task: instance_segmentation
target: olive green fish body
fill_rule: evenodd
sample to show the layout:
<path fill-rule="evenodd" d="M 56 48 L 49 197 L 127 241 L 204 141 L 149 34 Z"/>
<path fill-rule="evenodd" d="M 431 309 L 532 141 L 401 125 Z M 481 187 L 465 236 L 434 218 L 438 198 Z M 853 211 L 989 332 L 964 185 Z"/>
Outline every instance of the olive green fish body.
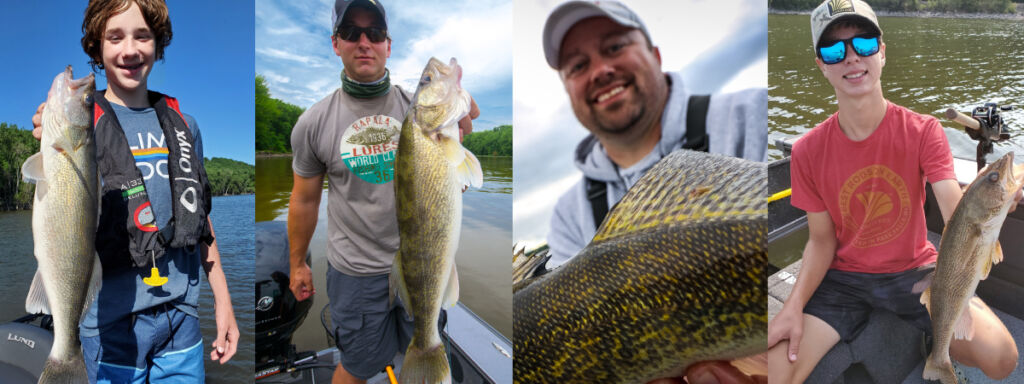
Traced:
<path fill-rule="evenodd" d="M 764 351 L 766 331 L 766 213 L 765 192 L 766 168 L 760 164 L 697 152 L 677 151 L 652 168 L 611 212 L 592 243 L 567 264 L 519 290 L 514 297 L 515 356 L 514 375 L 516 383 L 570 382 L 642 383 L 655 378 L 681 374 L 686 365 L 703 360 L 729 359 Z"/>
<path fill-rule="evenodd" d="M 442 344 L 437 324 L 441 309 L 455 304 L 458 297 L 458 279 L 454 262 L 461 226 L 463 188 L 470 185 L 478 187 L 483 183 L 479 161 L 459 143 L 457 121 L 469 112 L 469 95 L 458 86 L 461 69 L 454 60 L 447 66 L 432 58 L 425 69 L 412 106 L 403 124 L 396 161 L 396 199 L 400 244 L 389 279 L 393 296 L 397 293 L 414 322 L 414 331 L 399 377 L 401 383 L 449 383 L 451 379 L 445 350 Z"/>
<path fill-rule="evenodd" d="M 955 384 L 957 381 L 949 355 L 949 346 L 954 338 L 968 339 L 972 338 L 970 315 L 965 313 L 980 281 L 987 277 L 993 265 L 1001 261 L 1002 257 L 998 242 L 999 232 L 1010 207 L 1016 200 L 1012 198 L 1022 185 L 1024 172 L 1014 177 L 1013 155 L 1012 151 L 988 167 L 977 176 L 958 203 L 943 232 L 933 278 L 921 298 L 922 303 L 927 305 L 930 311 L 934 340 L 933 346 L 923 371 L 923 379 L 940 380 L 945 384 Z"/>

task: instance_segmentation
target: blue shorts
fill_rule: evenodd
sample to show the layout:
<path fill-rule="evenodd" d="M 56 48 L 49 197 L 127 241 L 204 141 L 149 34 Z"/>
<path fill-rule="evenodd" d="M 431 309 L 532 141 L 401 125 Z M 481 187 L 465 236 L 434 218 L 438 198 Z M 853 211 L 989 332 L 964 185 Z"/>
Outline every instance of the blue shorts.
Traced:
<path fill-rule="evenodd" d="M 828 270 L 823 280 L 804 308 L 804 313 L 817 317 L 835 329 L 843 341 L 848 342 L 857 337 L 867 323 L 870 313 L 875 309 L 884 309 L 892 312 L 915 327 L 929 334 L 931 333 L 931 323 L 929 315 L 924 305 L 920 303 L 921 293 L 912 293 L 912 287 L 934 269 L 935 264 L 928 264 L 908 271 L 893 273 L 863 273 L 834 270 Z"/>
<path fill-rule="evenodd" d="M 205 379 L 202 337 L 197 318 L 186 314 L 168 304 L 137 313 L 100 331 L 98 336 L 80 338 L 90 383 L 203 383 Z"/>
<path fill-rule="evenodd" d="M 389 288 L 388 275 L 366 276 L 348 276 L 330 266 L 327 273 L 327 286 L 336 343 L 341 355 L 340 362 L 347 372 L 358 378 L 367 380 L 383 370 L 392 360 L 398 352 L 404 353 L 411 339 L 413 332 L 413 321 L 405 312 L 398 298 L 389 305 Z M 441 329 L 446 321 L 446 312 L 442 310 L 438 324 Z"/>

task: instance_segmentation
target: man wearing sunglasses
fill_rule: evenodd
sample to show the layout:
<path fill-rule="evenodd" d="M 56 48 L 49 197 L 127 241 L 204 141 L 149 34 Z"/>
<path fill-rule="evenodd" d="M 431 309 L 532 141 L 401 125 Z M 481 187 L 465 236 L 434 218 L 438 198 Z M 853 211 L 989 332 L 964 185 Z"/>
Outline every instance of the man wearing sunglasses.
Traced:
<path fill-rule="evenodd" d="M 811 13 L 812 38 L 817 66 L 835 90 L 839 111 L 807 133 L 794 145 L 791 163 L 792 205 L 807 211 L 809 234 L 799 275 L 782 311 L 769 323 L 769 375 L 775 383 L 803 382 L 826 353 L 840 341 L 849 342 L 861 332 L 874 308 L 887 309 L 923 331 L 931 333 L 931 321 L 914 285 L 934 269 L 937 251 L 927 240 L 924 212 L 925 182 L 930 182 L 944 220 L 948 220 L 962 194 L 955 176 L 951 152 L 939 122 L 933 117 L 916 113 L 887 101 L 883 96 L 881 78 L 886 49 L 876 17 L 869 5 L 859 0 L 825 1 Z M 971 308 L 974 336 L 971 341 L 954 340 L 949 352 L 954 360 L 980 368 L 991 378 L 1005 378 L 1016 367 L 1017 349 L 1007 329 L 986 305 L 974 297 Z"/>
<path fill-rule="evenodd" d="M 331 40 L 334 52 L 342 59 L 341 87 L 302 113 L 292 132 L 294 183 L 289 205 L 288 230 L 290 249 L 290 289 L 298 300 L 306 300 L 314 294 L 311 271 L 304 258 L 316 225 L 325 173 L 328 181 L 328 235 L 327 256 L 329 263 L 326 280 L 335 338 L 341 357 L 333 375 L 333 383 L 362 383 L 382 370 L 408 343 L 412 333 L 412 323 L 397 302 L 389 303 L 388 277 L 399 243 L 394 186 L 394 160 L 402 123 L 412 99 L 412 91 L 391 84 L 386 62 L 392 51 L 385 10 L 379 0 L 336 0 L 332 16 L 333 23 Z M 480 112 L 473 102 L 471 114 L 458 123 L 462 134 L 472 132 L 471 118 Z"/>

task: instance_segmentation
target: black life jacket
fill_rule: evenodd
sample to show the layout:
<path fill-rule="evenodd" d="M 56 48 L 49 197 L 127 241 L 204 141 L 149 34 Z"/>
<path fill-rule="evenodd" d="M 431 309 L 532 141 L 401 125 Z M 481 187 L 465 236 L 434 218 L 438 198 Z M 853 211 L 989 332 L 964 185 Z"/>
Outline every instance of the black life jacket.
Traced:
<path fill-rule="evenodd" d="M 205 170 L 194 148 L 194 139 L 175 98 L 151 91 L 148 95 L 150 103 L 155 109 L 169 154 L 167 165 L 173 203 L 173 216 L 164 228 L 158 229 L 155 224 L 155 217 L 146 191 L 142 174 L 138 168 L 125 134 L 110 104 L 105 98 L 105 91 L 97 91 L 94 97 L 94 125 L 97 144 L 97 165 L 103 182 L 100 219 L 96 237 L 96 248 L 102 260 L 123 260 L 129 255 L 134 266 L 149 265 L 151 259 L 162 257 L 167 248 L 193 247 L 201 241 L 209 245 L 214 240 L 206 220 L 211 206 L 211 193 Z M 105 263 L 104 268 L 112 266 Z"/>

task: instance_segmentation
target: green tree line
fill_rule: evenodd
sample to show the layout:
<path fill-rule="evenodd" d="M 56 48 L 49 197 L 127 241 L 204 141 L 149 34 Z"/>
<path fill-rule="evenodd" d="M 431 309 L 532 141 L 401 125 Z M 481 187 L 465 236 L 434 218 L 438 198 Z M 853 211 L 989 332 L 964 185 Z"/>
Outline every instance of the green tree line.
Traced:
<path fill-rule="evenodd" d="M 464 137 L 462 145 L 478 156 L 512 156 L 512 125 L 502 125 L 491 130 L 474 132 Z"/>
<path fill-rule="evenodd" d="M 1023 0 L 870 0 L 869 3 L 873 10 L 896 11 L 911 11 L 971 13 L 1014 13 L 1016 9 L 1014 3 L 1018 3 Z M 821 4 L 821 0 L 769 0 L 769 8 L 780 10 L 809 11 Z"/>
<path fill-rule="evenodd" d="M 40 147 L 39 141 L 33 138 L 30 130 L 20 129 L 17 125 L 0 122 L 0 211 L 31 209 L 34 192 L 34 184 L 22 181 L 21 166 L 28 157 L 38 152 Z M 241 194 L 250 194 L 255 192 L 255 166 L 238 161 L 216 157 L 211 159 L 204 159 L 205 168 L 207 172 L 212 192 L 215 196 Z"/>
<path fill-rule="evenodd" d="M 255 166 L 240 161 L 224 158 L 215 157 L 211 159 L 204 157 L 204 165 L 210 185 L 212 194 L 215 196 L 245 194 L 251 194 L 255 193 Z"/>
<path fill-rule="evenodd" d="M 265 79 L 262 75 L 256 75 L 255 82 L 255 148 L 257 152 L 282 153 L 291 153 L 290 141 L 291 131 L 298 118 L 304 110 L 299 107 L 271 97 Z"/>
<path fill-rule="evenodd" d="M 34 184 L 22 182 L 21 171 L 21 166 L 29 156 L 39 151 L 40 143 L 32 135 L 30 130 L 20 129 L 17 125 L 0 122 L 0 210 L 10 210 L 27 209 L 31 207 L 34 191 Z"/>

